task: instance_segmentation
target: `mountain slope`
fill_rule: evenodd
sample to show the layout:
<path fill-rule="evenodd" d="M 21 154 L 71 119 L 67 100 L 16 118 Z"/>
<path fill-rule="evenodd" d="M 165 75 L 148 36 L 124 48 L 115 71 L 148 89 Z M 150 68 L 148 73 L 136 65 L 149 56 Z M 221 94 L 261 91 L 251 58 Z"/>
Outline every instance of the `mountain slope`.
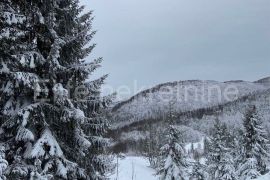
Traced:
<path fill-rule="evenodd" d="M 214 81 L 201 81 L 197 80 L 187 81 L 182 81 L 162 84 L 150 89 L 144 91 L 130 98 L 129 100 L 121 102 L 113 108 L 113 117 L 112 119 L 113 129 L 121 128 L 146 119 L 150 119 L 165 118 L 171 111 L 177 114 L 197 110 L 203 108 L 210 108 L 219 105 L 223 105 L 229 102 L 233 102 L 243 97 L 265 91 L 270 88 L 270 78 L 265 78 L 255 82 L 235 81 L 220 82 Z"/>
<path fill-rule="evenodd" d="M 242 129 L 243 118 L 248 108 L 252 105 L 256 105 L 259 114 L 270 136 L 270 89 L 268 89 L 263 91 L 250 94 L 242 97 L 234 101 L 210 107 L 202 108 L 177 114 L 173 118 L 170 123 L 177 125 L 182 133 L 184 142 L 194 142 L 199 141 L 202 137 L 211 135 L 211 130 L 213 126 L 215 119 L 219 119 L 226 124 L 232 132 L 237 133 L 239 132 L 239 128 Z M 162 142 L 164 139 L 163 133 L 164 135 L 168 123 L 166 118 L 157 117 L 157 118 L 144 119 L 140 121 L 132 123 L 112 131 L 111 133 L 116 142 L 114 149 L 121 152 L 131 151 L 132 152 L 139 152 L 147 150 L 147 144 L 151 133 L 157 140 L 157 142 Z"/>

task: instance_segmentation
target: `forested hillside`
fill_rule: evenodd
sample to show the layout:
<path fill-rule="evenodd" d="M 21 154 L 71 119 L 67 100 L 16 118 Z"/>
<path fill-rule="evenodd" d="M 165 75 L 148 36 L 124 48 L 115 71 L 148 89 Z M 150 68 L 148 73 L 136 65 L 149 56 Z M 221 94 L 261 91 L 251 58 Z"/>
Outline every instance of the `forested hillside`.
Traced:
<path fill-rule="evenodd" d="M 172 110 L 176 113 L 183 113 L 188 111 L 192 111 L 205 108 L 210 108 L 214 106 L 221 105 L 231 102 L 251 94 L 256 94 L 257 92 L 261 92 L 270 88 L 269 77 L 255 82 L 233 81 L 224 82 L 208 81 L 184 81 L 162 84 L 150 89 L 143 91 L 132 97 L 129 100 L 118 103 L 113 109 L 112 128 L 119 128 L 147 119 L 156 119 L 167 116 Z M 226 92 L 232 91 L 236 90 L 234 94 L 226 98 Z"/>
<path fill-rule="evenodd" d="M 150 117 L 147 117 L 137 122 L 130 123 L 129 119 L 127 118 L 128 125 L 111 130 L 112 135 L 116 138 L 119 143 L 120 149 L 126 147 L 140 151 L 146 143 L 142 143 L 154 133 L 157 137 L 163 134 L 168 123 L 168 119 L 173 124 L 177 125 L 184 133 L 186 138 L 185 142 L 199 141 L 202 136 L 207 136 L 210 134 L 213 123 L 217 118 L 229 126 L 230 129 L 237 131 L 242 128 L 241 121 L 242 121 L 246 111 L 250 105 L 255 105 L 266 127 L 270 127 L 270 88 L 269 90 L 266 82 L 264 85 L 260 84 L 258 85 L 265 87 L 264 90 L 257 91 L 243 96 L 233 101 L 211 106 L 200 108 L 194 110 L 184 111 L 181 110 L 177 111 L 169 107 L 163 111 L 162 110 Z M 136 115 L 140 116 L 141 111 L 137 111 Z"/>

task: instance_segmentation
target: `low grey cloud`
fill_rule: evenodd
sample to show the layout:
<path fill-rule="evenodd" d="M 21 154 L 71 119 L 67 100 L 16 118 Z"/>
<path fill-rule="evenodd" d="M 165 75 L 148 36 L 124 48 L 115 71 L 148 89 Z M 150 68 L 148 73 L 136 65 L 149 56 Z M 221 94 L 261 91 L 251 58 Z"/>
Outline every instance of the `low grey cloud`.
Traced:
<path fill-rule="evenodd" d="M 98 73 L 98 75 L 107 73 L 111 74 L 107 82 L 115 88 L 123 85 L 132 87 L 135 79 L 138 83 L 138 86 L 148 87 L 160 83 L 171 81 L 193 79 L 200 79 L 204 80 L 209 79 L 222 81 L 240 79 L 252 81 L 270 75 L 269 67 L 270 63 L 270 0 L 265 0 L 146 0 L 83 0 L 81 4 L 85 4 L 87 9 L 94 10 L 95 19 L 93 27 L 99 31 L 93 41 L 99 45 L 89 59 L 99 56 L 104 57 L 103 67 Z"/>

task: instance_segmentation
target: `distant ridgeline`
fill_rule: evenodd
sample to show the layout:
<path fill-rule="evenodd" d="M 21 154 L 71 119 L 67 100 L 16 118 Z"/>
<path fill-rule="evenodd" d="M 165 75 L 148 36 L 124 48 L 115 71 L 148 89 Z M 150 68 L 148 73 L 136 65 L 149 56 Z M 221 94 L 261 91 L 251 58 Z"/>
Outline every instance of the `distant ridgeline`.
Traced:
<path fill-rule="evenodd" d="M 212 81 L 184 81 L 162 84 L 150 89 L 144 91 L 130 98 L 129 100 L 121 102 L 113 108 L 111 117 L 112 127 L 109 134 L 114 138 L 116 142 L 112 147 L 115 152 L 122 152 L 143 153 L 148 147 L 149 143 L 148 139 L 153 135 L 160 139 L 157 141 L 162 141 L 164 131 L 169 124 L 176 124 L 183 133 L 185 138 L 185 142 L 196 142 L 200 141 L 202 136 L 206 136 L 211 133 L 208 131 L 213 127 L 214 121 L 217 118 L 224 122 L 233 130 L 237 131 L 241 126 L 243 117 L 247 109 L 251 105 L 255 105 L 266 126 L 270 128 L 270 78 L 265 78 L 255 82 L 235 81 L 220 82 Z M 226 94 L 218 95 L 219 92 L 224 93 L 231 88 L 236 88 L 237 90 L 235 97 L 226 99 Z M 212 93 L 207 93 L 210 88 Z M 169 91 L 174 93 L 164 93 Z"/>

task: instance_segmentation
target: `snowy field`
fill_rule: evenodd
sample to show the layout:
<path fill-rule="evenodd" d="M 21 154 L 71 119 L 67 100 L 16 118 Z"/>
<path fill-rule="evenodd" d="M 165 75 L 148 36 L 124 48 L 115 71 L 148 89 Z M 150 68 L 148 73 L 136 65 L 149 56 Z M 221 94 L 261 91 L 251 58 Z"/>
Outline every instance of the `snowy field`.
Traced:
<path fill-rule="evenodd" d="M 259 178 L 256 179 L 258 180 L 270 180 L 270 174 L 266 174 L 268 175 L 265 175 Z"/>
<path fill-rule="evenodd" d="M 110 175 L 110 180 L 159 180 L 158 176 L 155 176 L 155 172 L 151 167 L 150 169 L 148 160 L 142 157 L 127 157 L 124 159 L 119 159 L 118 175 L 117 177 L 117 173 L 116 173 L 111 176 Z M 270 174 L 269 174 L 256 179 L 259 180 L 270 180 Z"/>
<path fill-rule="evenodd" d="M 124 159 L 119 159 L 118 176 L 117 178 L 117 173 L 116 173 L 109 178 L 112 180 L 158 180 L 158 178 L 159 177 L 155 176 L 155 171 L 151 168 L 149 166 L 149 162 L 145 159 L 141 157 L 127 157 Z"/>

